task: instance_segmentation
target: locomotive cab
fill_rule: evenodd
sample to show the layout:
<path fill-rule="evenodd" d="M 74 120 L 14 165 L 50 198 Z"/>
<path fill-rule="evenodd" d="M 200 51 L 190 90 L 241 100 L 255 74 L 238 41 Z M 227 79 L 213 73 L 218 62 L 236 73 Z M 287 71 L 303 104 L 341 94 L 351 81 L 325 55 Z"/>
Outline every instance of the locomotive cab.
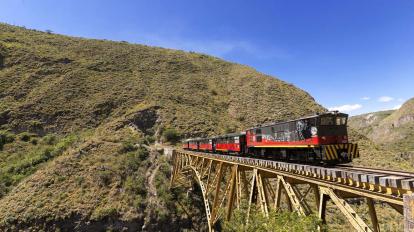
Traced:
<path fill-rule="evenodd" d="M 312 136 L 316 137 L 316 140 L 320 146 L 319 152 L 323 154 L 323 158 L 326 163 L 344 163 L 352 161 L 353 158 L 359 157 L 359 153 L 357 148 L 357 144 L 353 144 L 348 142 L 347 126 L 348 115 L 334 111 L 333 112 L 329 112 L 319 115 L 316 119 L 316 127 L 312 129 Z"/>
<path fill-rule="evenodd" d="M 347 128 L 347 123 L 348 115 L 343 113 L 330 112 L 321 115 L 316 118 L 316 127 L 311 129 L 312 135 L 317 137 L 319 144 L 337 144 L 348 143 Z"/>

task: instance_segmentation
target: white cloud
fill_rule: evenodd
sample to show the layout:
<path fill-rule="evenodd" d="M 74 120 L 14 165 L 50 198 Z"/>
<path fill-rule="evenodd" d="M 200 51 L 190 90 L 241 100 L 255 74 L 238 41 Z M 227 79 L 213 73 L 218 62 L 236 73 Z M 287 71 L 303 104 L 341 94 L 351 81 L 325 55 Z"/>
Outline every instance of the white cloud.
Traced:
<path fill-rule="evenodd" d="M 397 99 L 399 102 L 403 102 L 405 100 L 403 98 L 399 98 Z"/>
<path fill-rule="evenodd" d="M 378 101 L 381 102 L 389 102 L 395 99 L 393 97 L 385 96 L 380 96 L 382 97 L 378 98 Z"/>
<path fill-rule="evenodd" d="M 336 110 L 342 112 L 349 112 L 354 111 L 358 109 L 362 108 L 362 105 L 358 104 L 344 104 L 346 105 L 336 106 L 328 108 L 331 111 Z"/>
<path fill-rule="evenodd" d="M 399 108 L 403 105 L 399 104 L 401 105 L 397 105 L 392 108 L 394 110 L 400 109 Z"/>
<path fill-rule="evenodd" d="M 372 98 L 365 96 L 360 99 L 362 100 L 370 100 Z"/>

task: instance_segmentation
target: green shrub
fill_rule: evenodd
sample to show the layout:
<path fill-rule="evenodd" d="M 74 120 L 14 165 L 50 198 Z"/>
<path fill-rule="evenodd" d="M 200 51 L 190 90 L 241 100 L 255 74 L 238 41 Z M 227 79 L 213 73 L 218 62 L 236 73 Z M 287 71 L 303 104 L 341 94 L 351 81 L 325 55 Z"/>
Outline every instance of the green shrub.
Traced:
<path fill-rule="evenodd" d="M 126 191 L 135 195 L 140 195 L 145 196 L 147 192 L 145 186 L 145 177 L 142 176 L 144 175 L 139 175 L 135 176 L 128 176 L 125 181 L 124 183 L 124 187 Z"/>
<path fill-rule="evenodd" d="M 101 220 L 107 217 L 111 217 L 117 215 L 117 210 L 115 207 L 111 206 L 102 206 L 100 207 L 96 208 L 92 215 L 92 219 L 95 220 Z"/>
<path fill-rule="evenodd" d="M 123 142 L 122 146 L 120 150 L 120 153 L 126 153 L 131 152 L 137 150 L 137 148 L 132 142 L 128 141 L 127 142 Z"/>
<path fill-rule="evenodd" d="M 145 139 L 147 145 L 154 143 L 156 139 L 155 138 L 154 136 L 147 135 L 146 134 Z"/>
<path fill-rule="evenodd" d="M 56 135 L 50 134 L 47 135 L 42 138 L 42 142 L 48 145 L 52 145 L 56 143 L 57 142 L 57 138 Z"/>
<path fill-rule="evenodd" d="M 20 140 L 26 142 L 30 141 L 31 138 L 35 136 L 34 134 L 27 132 L 23 132 L 19 134 L 19 136 Z"/>
<path fill-rule="evenodd" d="M 15 139 L 15 135 L 7 131 L 0 131 L 0 150 L 2 150 L 4 145 L 8 143 L 12 143 Z"/>
<path fill-rule="evenodd" d="M 137 151 L 138 159 L 141 161 L 146 160 L 148 158 L 149 154 L 148 150 L 142 147 L 140 147 Z"/>
<path fill-rule="evenodd" d="M 31 138 L 30 142 L 34 145 L 37 145 L 38 143 L 38 139 L 36 138 Z"/>
<path fill-rule="evenodd" d="M 110 182 L 111 184 L 112 176 L 112 172 L 109 170 L 102 170 L 98 172 L 98 176 L 99 184 L 102 186 L 109 186 Z"/>
<path fill-rule="evenodd" d="M 133 206 L 138 209 L 144 209 L 145 205 L 145 198 L 141 195 L 135 195 L 134 197 Z"/>
<path fill-rule="evenodd" d="M 29 125 L 34 129 L 42 128 L 42 123 L 36 120 L 31 120 L 30 122 L 29 120 Z"/>
<path fill-rule="evenodd" d="M 169 142 L 174 143 L 178 142 L 180 140 L 180 136 L 179 131 L 178 133 L 175 129 L 171 128 L 169 128 L 165 130 L 164 129 L 163 136 L 165 140 L 165 141 Z"/>

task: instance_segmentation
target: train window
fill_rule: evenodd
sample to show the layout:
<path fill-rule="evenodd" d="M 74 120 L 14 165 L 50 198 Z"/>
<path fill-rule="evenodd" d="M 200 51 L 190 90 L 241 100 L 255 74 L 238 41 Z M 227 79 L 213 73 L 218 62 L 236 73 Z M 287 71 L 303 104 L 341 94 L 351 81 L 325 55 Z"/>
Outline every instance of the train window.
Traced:
<path fill-rule="evenodd" d="M 317 125 L 316 124 L 316 118 L 312 118 L 307 120 L 307 126 L 309 127 Z"/>
<path fill-rule="evenodd" d="M 256 134 L 261 134 L 261 132 L 262 134 L 261 129 L 256 129 Z"/>
<path fill-rule="evenodd" d="M 239 144 L 239 137 L 234 137 L 234 140 L 236 144 Z"/>
<path fill-rule="evenodd" d="M 260 135 L 256 136 L 256 142 L 262 142 L 262 137 L 263 136 Z"/>
<path fill-rule="evenodd" d="M 345 117 L 337 117 L 336 120 L 336 125 L 346 125 L 347 118 Z"/>
<path fill-rule="evenodd" d="M 334 125 L 334 119 L 335 118 L 331 117 L 327 116 L 329 117 L 321 117 L 320 124 L 323 125 Z"/>

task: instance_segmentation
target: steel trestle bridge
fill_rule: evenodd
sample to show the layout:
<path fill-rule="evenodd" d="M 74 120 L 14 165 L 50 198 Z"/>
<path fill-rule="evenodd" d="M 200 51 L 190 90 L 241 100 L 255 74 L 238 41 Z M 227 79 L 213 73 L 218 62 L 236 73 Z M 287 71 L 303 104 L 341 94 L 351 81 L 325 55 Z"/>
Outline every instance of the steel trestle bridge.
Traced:
<path fill-rule="evenodd" d="M 171 189 L 180 185 L 188 187 L 195 181 L 200 187 L 203 196 L 209 231 L 214 231 L 216 225 L 219 220 L 229 220 L 234 209 L 240 207 L 243 201 L 248 203 L 247 214 L 249 214 L 253 206 L 259 207 L 263 214 L 268 217 L 270 209 L 281 210 L 281 201 L 291 211 L 295 211 L 302 215 L 308 215 L 316 211 L 318 216 L 325 223 L 327 201 L 331 201 L 346 218 L 356 231 L 380 231 L 374 200 L 378 201 L 389 205 L 404 217 L 406 231 L 414 231 L 414 216 L 410 213 L 414 211 L 414 198 L 411 194 L 414 190 L 414 173 L 338 165 L 334 167 L 327 167 L 257 159 L 252 158 L 173 149 L 171 155 L 173 167 L 171 179 Z M 361 218 L 346 200 L 350 198 L 366 199 L 369 215 L 369 223 Z M 316 203 L 316 209 L 311 208 L 306 196 L 312 191 L 314 195 L 313 199 Z"/>

